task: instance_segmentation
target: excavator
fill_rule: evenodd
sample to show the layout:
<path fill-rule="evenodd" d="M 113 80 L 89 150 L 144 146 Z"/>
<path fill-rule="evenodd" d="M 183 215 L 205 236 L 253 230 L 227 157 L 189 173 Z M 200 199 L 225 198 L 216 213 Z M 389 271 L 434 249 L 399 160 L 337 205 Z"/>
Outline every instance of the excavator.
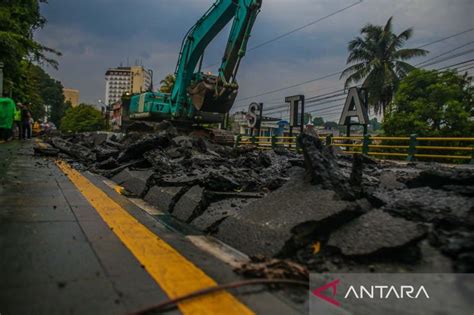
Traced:
<path fill-rule="evenodd" d="M 183 40 L 175 72 L 175 83 L 170 93 L 154 92 L 147 92 L 133 96 L 130 101 L 129 110 L 129 116 L 131 120 L 159 121 L 168 120 L 178 123 L 189 124 L 206 124 L 223 122 L 225 116 L 231 109 L 237 96 L 239 87 L 236 80 L 236 76 L 242 59 L 245 55 L 251 32 L 262 5 L 262 0 L 217 0 L 212 6 L 187 33 Z M 233 22 L 223 58 L 217 75 L 202 72 L 202 66 L 205 50 L 212 41 L 233 18 Z"/>

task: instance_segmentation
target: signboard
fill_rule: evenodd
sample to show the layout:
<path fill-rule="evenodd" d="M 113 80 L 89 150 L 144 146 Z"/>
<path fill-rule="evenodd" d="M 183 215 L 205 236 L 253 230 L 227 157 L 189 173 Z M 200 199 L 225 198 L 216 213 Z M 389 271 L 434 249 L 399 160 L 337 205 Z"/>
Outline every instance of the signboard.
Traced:
<path fill-rule="evenodd" d="M 304 123 L 304 102 L 305 98 L 304 95 L 296 95 L 294 96 L 286 97 L 284 102 L 290 103 L 290 127 L 299 127 L 297 126 L 303 127 Z"/>
<path fill-rule="evenodd" d="M 351 87 L 349 91 L 341 116 L 339 123 L 339 125 L 347 126 L 354 125 L 368 125 L 369 121 L 367 109 L 365 102 L 361 99 L 360 90 L 356 87 Z M 352 118 L 357 118 L 358 122 L 353 124 Z"/>
<path fill-rule="evenodd" d="M 248 126 L 251 128 L 259 128 L 261 123 L 262 113 L 262 104 L 256 103 L 254 102 L 249 105 L 248 113 L 247 114 Z"/>

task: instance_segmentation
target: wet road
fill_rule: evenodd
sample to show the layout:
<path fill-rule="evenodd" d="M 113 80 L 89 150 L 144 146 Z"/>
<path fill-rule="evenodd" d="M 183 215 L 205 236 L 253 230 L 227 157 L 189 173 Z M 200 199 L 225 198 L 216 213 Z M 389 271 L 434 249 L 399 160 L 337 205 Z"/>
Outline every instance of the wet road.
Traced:
<path fill-rule="evenodd" d="M 140 208 L 103 183 L 101 178 L 77 172 L 66 165 L 33 156 L 33 142 L 13 142 L 0 145 L 0 314 L 124 314 L 133 312 L 200 288 L 239 280 L 228 264 L 193 244 L 206 241 L 204 237 L 194 236 L 194 240 L 166 227 L 158 222 L 154 216 Z M 297 312 L 291 305 L 272 294 L 253 288 L 215 294 L 180 304 L 171 314 L 291 314 Z"/>

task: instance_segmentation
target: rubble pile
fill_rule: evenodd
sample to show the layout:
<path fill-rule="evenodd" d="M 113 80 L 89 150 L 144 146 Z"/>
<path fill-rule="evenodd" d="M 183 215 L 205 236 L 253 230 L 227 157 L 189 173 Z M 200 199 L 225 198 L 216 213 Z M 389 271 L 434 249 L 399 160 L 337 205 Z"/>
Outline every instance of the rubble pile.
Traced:
<path fill-rule="evenodd" d="M 107 133 L 85 133 L 49 138 L 35 148 L 37 154 L 52 155 L 56 154 L 79 168 L 105 176 L 124 188 L 129 196 L 142 198 L 162 211 L 171 213 L 178 219 L 206 232 L 214 230 L 223 220 L 251 202 L 282 186 L 288 178 L 288 170 L 295 165 L 303 165 L 303 158 L 286 150 L 275 152 L 261 152 L 253 147 L 235 148 L 216 144 L 204 137 L 184 135 L 179 132 L 168 122 L 153 125 L 152 129 L 141 123 L 126 135 Z"/>
<path fill-rule="evenodd" d="M 347 157 L 338 156 L 329 148 L 324 147 L 318 139 L 304 135 L 300 140 L 305 154 L 306 171 L 312 183 L 321 187 L 321 191 L 331 186 L 341 200 L 350 200 L 361 205 L 362 214 L 339 225 L 325 225 L 326 235 L 321 236 L 321 229 L 312 231 L 312 242 L 320 241 L 322 250 L 315 255 L 310 243 L 296 251 L 294 259 L 318 271 L 358 271 L 397 272 L 405 271 L 422 272 L 474 272 L 474 168 L 467 166 L 451 167 L 424 163 L 408 165 L 392 162 L 378 162 L 362 155 L 351 157 L 352 167 Z M 314 200 L 316 207 L 320 207 L 317 200 Z"/>
<path fill-rule="evenodd" d="M 140 198 L 198 230 L 212 235 L 266 265 L 271 258 L 288 259 L 306 266 L 309 270 L 340 272 L 360 271 L 395 272 L 474 272 L 474 169 L 467 166 L 448 167 L 436 164 L 378 161 L 362 155 L 350 156 L 338 153 L 311 135 L 303 135 L 298 139 L 304 155 L 292 153 L 284 149 L 263 152 L 251 147 L 235 148 L 218 145 L 203 137 L 182 135 L 169 123 L 164 122 L 154 126 L 152 130 L 141 124 L 125 136 L 91 133 L 48 139 L 36 153 L 50 155 L 58 154 L 84 168 L 109 178 L 121 186 L 132 196 Z M 268 273 L 265 268 L 258 267 L 257 272 Z"/>

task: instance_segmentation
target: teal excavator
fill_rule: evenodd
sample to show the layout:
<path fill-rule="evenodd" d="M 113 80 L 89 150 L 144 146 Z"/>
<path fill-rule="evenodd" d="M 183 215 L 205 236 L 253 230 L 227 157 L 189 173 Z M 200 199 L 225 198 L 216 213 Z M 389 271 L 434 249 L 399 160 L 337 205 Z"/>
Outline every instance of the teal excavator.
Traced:
<path fill-rule="evenodd" d="M 213 5 L 188 32 L 183 41 L 175 73 L 176 80 L 171 93 L 148 92 L 133 96 L 130 102 L 129 113 L 131 120 L 149 120 L 153 121 L 168 120 L 186 123 L 211 123 L 222 122 L 225 116 L 233 106 L 239 87 L 236 80 L 236 76 L 242 59 L 245 55 L 248 42 L 253 26 L 262 4 L 262 0 L 217 0 Z M 211 42 L 217 35 L 233 18 L 233 23 L 228 40 L 224 56 L 217 75 L 202 72 L 202 64 L 205 50 Z"/>

